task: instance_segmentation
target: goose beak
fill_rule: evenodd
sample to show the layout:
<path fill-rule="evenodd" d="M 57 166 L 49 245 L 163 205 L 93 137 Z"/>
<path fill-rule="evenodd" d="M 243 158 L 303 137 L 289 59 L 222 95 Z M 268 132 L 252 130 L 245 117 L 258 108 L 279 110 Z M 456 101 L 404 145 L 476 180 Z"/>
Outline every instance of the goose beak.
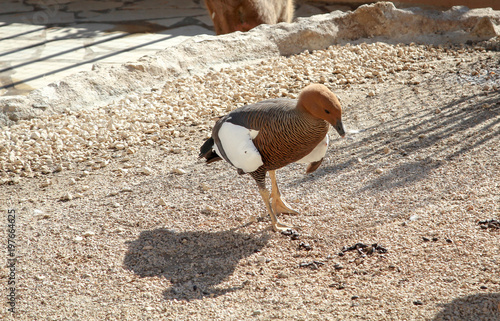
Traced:
<path fill-rule="evenodd" d="M 345 131 L 341 120 L 339 119 L 335 122 L 337 123 L 332 123 L 332 125 L 338 133 L 342 138 L 345 136 Z"/>

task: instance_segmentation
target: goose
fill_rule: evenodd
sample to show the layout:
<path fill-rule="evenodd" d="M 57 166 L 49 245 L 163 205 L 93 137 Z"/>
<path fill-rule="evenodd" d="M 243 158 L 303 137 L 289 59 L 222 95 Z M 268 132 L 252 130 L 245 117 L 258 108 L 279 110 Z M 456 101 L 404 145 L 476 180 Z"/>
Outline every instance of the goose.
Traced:
<path fill-rule="evenodd" d="M 211 137 L 206 140 L 200 149 L 199 158 L 205 158 L 207 164 L 223 159 L 235 167 L 240 175 L 248 173 L 255 180 L 272 222 L 273 231 L 282 231 L 295 228 L 281 223 L 277 220 L 277 214 L 281 213 L 298 214 L 296 210 L 292 209 L 281 197 L 276 178 L 276 170 L 292 163 L 308 163 L 305 173 L 312 173 L 319 167 L 325 155 L 329 142 L 328 131 L 331 124 L 342 138 L 345 134 L 341 118 L 342 112 L 340 103 L 335 94 L 322 84 L 310 84 L 301 90 L 297 100 L 284 98 L 271 99 L 240 107 L 232 111 L 218 120 L 213 127 Z M 267 189 L 265 180 L 268 172 L 271 182 L 271 192 Z"/>

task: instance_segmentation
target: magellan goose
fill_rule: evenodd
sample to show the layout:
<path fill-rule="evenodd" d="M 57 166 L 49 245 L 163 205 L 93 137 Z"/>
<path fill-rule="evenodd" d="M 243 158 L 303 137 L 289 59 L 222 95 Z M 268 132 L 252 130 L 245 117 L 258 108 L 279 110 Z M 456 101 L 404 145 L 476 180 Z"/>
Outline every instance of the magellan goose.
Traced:
<path fill-rule="evenodd" d="M 249 173 L 255 180 L 271 218 L 273 231 L 284 230 L 292 228 L 279 222 L 276 217 L 276 213 L 298 213 L 292 209 L 281 198 L 276 179 L 275 170 L 294 162 L 301 163 L 309 163 L 305 173 L 310 173 L 316 170 L 321 163 L 328 147 L 328 131 L 330 123 L 343 138 L 345 134 L 341 118 L 341 106 L 336 96 L 326 86 L 319 84 L 310 84 L 300 92 L 298 100 L 286 99 L 272 99 L 237 108 L 218 120 L 212 130 L 212 136 L 201 146 L 199 156 L 206 158 L 207 163 L 224 159 L 238 169 L 239 174 Z M 272 187 L 271 192 L 266 188 L 265 179 L 267 171 L 269 173 Z"/>

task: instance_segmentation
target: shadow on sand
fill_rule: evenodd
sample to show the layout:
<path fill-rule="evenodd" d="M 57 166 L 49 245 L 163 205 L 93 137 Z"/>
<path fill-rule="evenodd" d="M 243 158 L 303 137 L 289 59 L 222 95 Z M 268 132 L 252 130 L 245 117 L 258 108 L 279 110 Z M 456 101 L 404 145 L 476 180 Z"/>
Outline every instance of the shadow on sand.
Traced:
<path fill-rule="evenodd" d="M 264 247 L 270 237 L 268 231 L 256 234 L 250 234 L 240 233 L 233 230 L 214 232 L 201 231 L 181 232 L 164 229 L 143 231 L 137 239 L 128 243 L 129 248 L 125 256 L 124 263 L 125 267 L 141 277 L 161 276 L 167 278 L 173 285 L 164 292 L 165 299 L 189 300 L 198 299 L 208 296 L 217 296 L 240 289 L 243 285 L 236 286 L 222 289 L 216 286 L 224 281 L 232 274 L 239 261 L 259 251 Z"/>
<path fill-rule="evenodd" d="M 496 321 L 500 320 L 500 293 L 481 293 L 455 299 L 449 303 L 443 305 L 443 309 L 433 318 L 433 321 L 470 321 L 474 320 L 489 321 Z"/>

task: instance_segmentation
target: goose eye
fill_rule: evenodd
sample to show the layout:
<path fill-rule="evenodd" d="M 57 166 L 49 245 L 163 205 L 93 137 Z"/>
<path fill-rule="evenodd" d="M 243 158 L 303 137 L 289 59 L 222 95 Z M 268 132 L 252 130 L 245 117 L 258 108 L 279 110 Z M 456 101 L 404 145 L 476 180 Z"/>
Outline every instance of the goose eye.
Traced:
<path fill-rule="evenodd" d="M 330 114 L 330 111 L 326 109 L 324 110 L 326 114 Z"/>

